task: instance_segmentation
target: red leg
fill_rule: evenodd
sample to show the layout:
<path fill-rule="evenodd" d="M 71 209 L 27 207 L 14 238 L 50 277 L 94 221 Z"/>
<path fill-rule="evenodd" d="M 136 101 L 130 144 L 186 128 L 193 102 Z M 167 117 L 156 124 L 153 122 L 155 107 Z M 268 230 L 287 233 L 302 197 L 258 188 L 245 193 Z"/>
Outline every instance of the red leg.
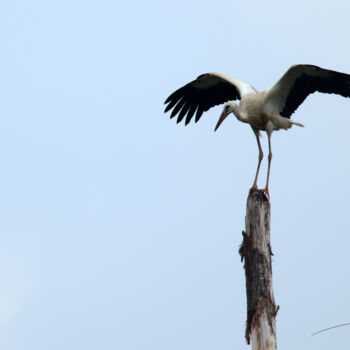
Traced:
<path fill-rule="evenodd" d="M 253 189 L 257 189 L 257 181 L 260 168 L 261 162 L 263 158 L 263 153 L 260 142 L 259 135 L 259 131 L 255 130 L 253 130 L 256 137 L 257 142 L 259 150 L 259 159 L 256 174 L 254 182 L 252 187 Z"/>
<path fill-rule="evenodd" d="M 268 164 L 267 180 L 266 184 L 265 191 L 269 196 L 269 188 L 268 190 L 269 183 L 270 169 L 272 157 L 271 144 L 271 133 L 268 133 L 268 143 L 269 147 Z"/>

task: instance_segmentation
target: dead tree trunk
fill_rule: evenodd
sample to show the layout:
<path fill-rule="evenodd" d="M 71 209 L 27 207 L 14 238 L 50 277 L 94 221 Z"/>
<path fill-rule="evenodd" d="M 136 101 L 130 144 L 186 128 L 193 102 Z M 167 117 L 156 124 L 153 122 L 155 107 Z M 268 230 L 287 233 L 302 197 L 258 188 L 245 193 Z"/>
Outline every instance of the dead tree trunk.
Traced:
<path fill-rule="evenodd" d="M 246 224 L 246 230 L 243 234 L 243 241 L 239 251 L 242 262 L 244 259 L 244 265 L 246 280 L 247 304 L 247 320 L 245 337 L 248 344 L 252 341 L 252 350 L 277 350 L 276 333 L 276 324 L 275 320 L 278 309 L 275 304 L 272 286 L 272 272 L 271 259 L 272 253 L 270 243 L 270 205 L 269 200 L 263 191 L 257 190 L 250 190 L 247 201 Z"/>

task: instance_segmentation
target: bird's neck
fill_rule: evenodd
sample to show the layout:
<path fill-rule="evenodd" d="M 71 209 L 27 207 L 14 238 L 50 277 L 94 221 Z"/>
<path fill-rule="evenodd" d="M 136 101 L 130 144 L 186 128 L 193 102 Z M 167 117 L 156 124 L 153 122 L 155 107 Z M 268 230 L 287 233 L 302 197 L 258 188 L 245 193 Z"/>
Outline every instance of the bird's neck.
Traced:
<path fill-rule="evenodd" d="M 236 117 L 236 118 L 242 122 L 246 123 L 248 122 L 247 120 L 241 112 L 240 114 L 239 106 L 236 104 L 234 104 L 232 110 L 233 108 L 233 113 Z"/>

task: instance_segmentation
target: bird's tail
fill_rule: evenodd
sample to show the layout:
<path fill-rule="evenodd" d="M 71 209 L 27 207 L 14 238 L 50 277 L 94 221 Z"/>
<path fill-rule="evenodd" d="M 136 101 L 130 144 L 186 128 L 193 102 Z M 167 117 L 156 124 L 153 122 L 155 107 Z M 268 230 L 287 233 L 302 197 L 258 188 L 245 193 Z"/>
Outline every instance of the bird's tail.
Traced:
<path fill-rule="evenodd" d="M 304 127 L 304 125 L 298 122 L 291 120 L 290 119 L 290 123 L 294 125 L 301 126 L 299 127 Z"/>

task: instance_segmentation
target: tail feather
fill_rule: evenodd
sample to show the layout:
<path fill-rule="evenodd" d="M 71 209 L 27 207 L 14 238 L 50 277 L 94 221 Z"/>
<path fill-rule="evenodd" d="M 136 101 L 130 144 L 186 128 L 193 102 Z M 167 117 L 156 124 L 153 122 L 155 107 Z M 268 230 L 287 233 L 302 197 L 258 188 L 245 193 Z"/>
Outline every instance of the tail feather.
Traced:
<path fill-rule="evenodd" d="M 292 125 L 296 125 L 302 127 L 304 127 L 304 125 L 302 124 L 287 118 L 283 117 L 278 117 L 274 119 L 274 130 L 284 129 L 286 130 L 292 127 Z"/>
<path fill-rule="evenodd" d="M 303 127 L 304 127 L 304 125 L 298 122 L 291 120 L 290 121 L 291 123 L 298 126 Z"/>

